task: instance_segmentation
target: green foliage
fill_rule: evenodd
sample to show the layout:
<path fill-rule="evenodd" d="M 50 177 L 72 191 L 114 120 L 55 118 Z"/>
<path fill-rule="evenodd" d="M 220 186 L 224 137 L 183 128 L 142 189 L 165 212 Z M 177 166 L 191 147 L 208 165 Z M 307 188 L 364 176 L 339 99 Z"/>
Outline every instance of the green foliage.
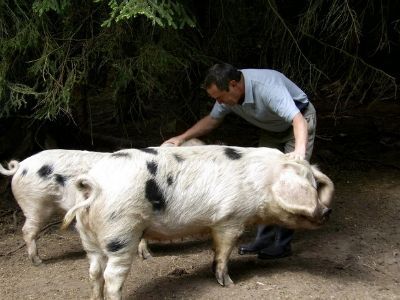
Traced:
<path fill-rule="evenodd" d="M 158 91 L 165 94 L 166 87 L 157 86 L 157 71 L 165 72 L 181 59 L 151 42 L 145 45 L 135 44 L 135 39 L 148 36 L 150 32 L 156 33 L 153 24 L 175 28 L 181 28 L 186 25 L 194 25 L 193 21 L 188 16 L 182 4 L 173 2 L 141 1 L 125 1 L 118 4 L 112 1 L 107 4 L 112 8 L 111 14 L 107 13 L 107 6 L 100 3 L 94 4 L 89 1 L 77 2 L 65 0 L 38 0 L 32 3 L 8 1 L 0 3 L 0 32 L 1 36 L 0 51 L 0 117 L 4 117 L 16 112 L 26 113 L 35 119 L 55 119 L 61 114 L 70 115 L 76 99 L 72 96 L 76 90 L 96 82 L 100 77 L 115 76 L 111 87 L 114 91 L 114 101 L 134 82 L 138 88 L 136 97 L 150 96 L 150 91 Z M 146 20 L 139 20 L 135 23 L 144 29 L 136 35 L 131 29 L 135 18 L 141 15 L 145 16 Z M 111 26 L 111 20 L 117 21 L 132 19 L 130 23 L 125 23 L 121 26 L 114 23 L 113 27 L 100 27 L 108 20 Z M 129 54 L 122 50 L 123 45 L 129 43 L 125 40 L 130 34 L 132 39 L 132 45 L 127 46 L 134 52 Z M 150 58 L 151 53 L 157 55 L 158 61 Z M 105 70 L 109 72 L 100 74 Z"/>
<path fill-rule="evenodd" d="M 395 99 L 398 86 L 394 77 L 383 69 L 368 62 L 377 52 L 385 52 L 385 56 L 390 53 L 391 44 L 395 46 L 389 37 L 389 27 L 395 28 L 395 22 L 390 21 L 390 10 L 398 5 L 391 1 L 342 1 L 336 0 L 329 3 L 321 0 L 309 1 L 308 9 L 300 15 L 298 27 L 290 27 L 296 35 L 292 42 L 301 43 L 308 46 L 298 50 L 310 61 L 314 62 L 325 77 L 322 81 L 329 92 L 326 96 L 334 99 L 334 114 L 347 110 L 350 104 L 358 105 L 373 99 Z M 400 36 L 397 34 L 398 41 Z"/>
<path fill-rule="evenodd" d="M 187 25 L 193 27 L 195 26 L 194 21 L 187 13 L 183 5 L 176 1 L 161 0 L 163 1 L 155 0 L 131 0 L 123 1 L 111 0 L 107 2 L 111 10 L 110 17 L 103 22 L 103 26 L 111 26 L 113 21 L 118 22 L 123 20 L 127 20 L 131 18 L 135 18 L 142 15 L 152 22 L 153 25 L 157 25 L 161 27 L 171 27 L 175 29 L 181 29 Z M 96 2 L 100 2 L 103 0 L 96 0 Z"/>
<path fill-rule="evenodd" d="M 37 0 L 32 3 L 33 12 L 38 14 L 40 16 L 50 11 L 53 11 L 59 14 L 62 14 L 66 9 L 69 6 L 70 2 L 69 0 L 59 0 L 61 1 L 55 0 Z"/>

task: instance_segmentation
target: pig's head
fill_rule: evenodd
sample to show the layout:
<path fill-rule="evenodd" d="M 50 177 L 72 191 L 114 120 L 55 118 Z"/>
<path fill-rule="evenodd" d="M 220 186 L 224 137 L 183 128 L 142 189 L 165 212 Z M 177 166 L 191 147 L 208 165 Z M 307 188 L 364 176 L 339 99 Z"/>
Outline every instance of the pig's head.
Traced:
<path fill-rule="evenodd" d="M 269 213 L 277 224 L 280 224 L 286 227 L 296 229 L 314 229 L 319 227 L 327 221 L 332 210 L 330 206 L 334 188 L 332 181 L 315 167 L 310 166 L 306 161 L 288 161 L 283 163 L 276 168 L 271 186 L 272 199 L 268 207 Z"/>

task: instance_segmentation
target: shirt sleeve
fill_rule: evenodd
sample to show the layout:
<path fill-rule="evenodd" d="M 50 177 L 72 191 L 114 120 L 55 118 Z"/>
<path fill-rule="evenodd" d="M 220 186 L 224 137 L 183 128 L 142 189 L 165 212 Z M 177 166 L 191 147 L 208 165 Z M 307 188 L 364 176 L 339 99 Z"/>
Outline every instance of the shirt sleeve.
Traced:
<path fill-rule="evenodd" d="M 272 111 L 275 113 L 287 122 L 292 124 L 295 115 L 300 112 L 286 87 L 282 86 L 269 86 L 265 88 L 264 93 L 265 100 Z"/>
<path fill-rule="evenodd" d="M 210 113 L 210 116 L 215 119 L 223 119 L 226 115 L 230 113 L 231 111 L 227 106 L 223 104 L 220 104 L 217 102 L 216 101 Z"/>

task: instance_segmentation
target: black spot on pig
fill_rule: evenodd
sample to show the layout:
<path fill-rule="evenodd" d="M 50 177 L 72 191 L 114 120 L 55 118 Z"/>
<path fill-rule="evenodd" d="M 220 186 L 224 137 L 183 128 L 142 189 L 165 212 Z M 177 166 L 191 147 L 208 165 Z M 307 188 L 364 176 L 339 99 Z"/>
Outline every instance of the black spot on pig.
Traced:
<path fill-rule="evenodd" d="M 116 252 L 120 250 L 128 245 L 128 241 L 117 238 L 108 243 L 106 247 L 108 252 Z"/>
<path fill-rule="evenodd" d="M 171 186 L 173 182 L 173 178 L 170 174 L 169 176 L 168 174 L 167 181 L 168 186 Z"/>
<path fill-rule="evenodd" d="M 237 150 L 232 148 L 226 147 L 225 149 L 224 147 L 224 152 L 227 157 L 232 160 L 237 160 L 241 158 L 242 156 L 242 154 L 238 151 Z"/>
<path fill-rule="evenodd" d="M 49 165 L 44 165 L 37 171 L 39 172 L 37 172 L 40 177 L 45 178 L 49 177 L 50 173 L 51 175 L 53 171 L 53 166 Z"/>
<path fill-rule="evenodd" d="M 115 152 L 111 154 L 111 157 L 120 158 L 130 158 L 130 154 L 126 152 Z"/>
<path fill-rule="evenodd" d="M 161 191 L 160 188 L 154 179 L 150 179 L 146 182 L 145 189 L 145 193 L 146 197 L 152 205 L 154 210 L 157 211 L 164 210 L 166 205 L 164 196 Z"/>
<path fill-rule="evenodd" d="M 157 172 L 158 164 L 154 161 L 148 161 L 147 164 L 147 168 L 150 173 L 154 176 L 155 176 Z"/>
<path fill-rule="evenodd" d="M 24 169 L 21 174 L 21 176 L 25 176 L 27 174 L 27 170 L 25 169 Z"/>
<path fill-rule="evenodd" d="M 110 216 L 111 221 L 112 220 L 115 220 L 117 215 L 115 211 L 113 211 Z"/>
<path fill-rule="evenodd" d="M 65 183 L 67 179 L 67 177 L 59 174 L 55 174 L 55 181 L 62 186 L 65 186 Z"/>
<path fill-rule="evenodd" d="M 139 150 L 144 152 L 147 153 L 155 155 L 159 154 L 158 153 L 158 151 L 154 149 L 150 148 L 143 148 L 139 149 Z"/>
<path fill-rule="evenodd" d="M 177 162 L 181 162 L 184 161 L 184 158 L 181 156 L 177 154 L 173 154 L 173 155 Z"/>

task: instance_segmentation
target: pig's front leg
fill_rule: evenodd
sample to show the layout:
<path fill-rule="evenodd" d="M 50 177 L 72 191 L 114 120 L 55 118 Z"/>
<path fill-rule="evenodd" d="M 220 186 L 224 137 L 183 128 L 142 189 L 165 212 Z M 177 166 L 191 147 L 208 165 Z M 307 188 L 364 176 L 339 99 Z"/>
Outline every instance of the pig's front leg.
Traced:
<path fill-rule="evenodd" d="M 213 270 L 215 274 L 217 280 L 220 285 L 225 286 L 229 286 L 234 284 L 230 277 L 228 273 L 228 265 L 229 257 L 233 248 L 235 245 L 238 238 L 241 234 L 243 230 L 242 226 L 238 227 L 237 225 L 233 226 L 233 225 L 224 224 L 224 225 L 212 229 L 212 233 L 214 245 L 214 253 Z"/>

